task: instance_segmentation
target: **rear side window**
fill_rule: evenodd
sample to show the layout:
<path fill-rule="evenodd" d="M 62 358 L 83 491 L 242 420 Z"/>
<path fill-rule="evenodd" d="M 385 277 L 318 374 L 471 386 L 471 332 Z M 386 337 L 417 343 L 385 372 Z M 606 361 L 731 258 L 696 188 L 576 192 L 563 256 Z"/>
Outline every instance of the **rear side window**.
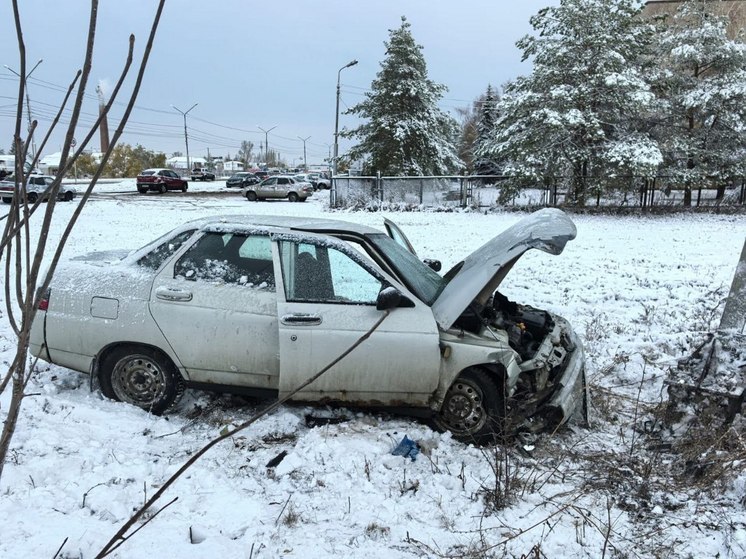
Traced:
<path fill-rule="evenodd" d="M 207 233 L 184 254 L 175 265 L 174 272 L 175 277 L 182 277 L 188 280 L 234 284 L 265 289 L 274 291 L 275 287 L 274 272 L 270 238 L 265 235 L 250 235 Z"/>
<path fill-rule="evenodd" d="M 194 233 L 197 229 L 193 229 L 181 233 L 169 240 L 163 243 L 138 260 L 137 264 L 143 267 L 155 270 L 159 269 L 165 260 L 179 249 Z"/>

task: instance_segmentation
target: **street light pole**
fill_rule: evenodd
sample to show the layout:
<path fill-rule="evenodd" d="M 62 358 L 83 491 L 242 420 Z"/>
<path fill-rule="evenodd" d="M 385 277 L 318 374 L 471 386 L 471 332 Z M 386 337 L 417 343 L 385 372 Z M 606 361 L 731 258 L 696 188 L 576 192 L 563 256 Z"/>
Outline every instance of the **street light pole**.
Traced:
<path fill-rule="evenodd" d="M 268 165 L 268 133 L 274 129 L 279 125 L 276 125 L 266 130 L 263 128 L 259 126 L 257 126 L 258 129 L 265 133 L 265 167 L 269 166 Z"/>
<path fill-rule="evenodd" d="M 299 136 L 298 137 L 303 143 L 303 153 L 304 167 L 304 171 L 308 171 L 307 161 L 306 154 L 306 141 L 310 139 L 312 137 L 311 136 L 304 138 L 303 138 Z"/>
<path fill-rule="evenodd" d="M 173 105 L 170 106 L 183 115 L 184 125 L 185 144 L 186 152 L 187 164 L 187 168 L 186 170 L 188 174 L 191 169 L 190 163 L 188 143 L 187 120 L 186 118 L 188 113 L 198 105 L 198 103 L 196 103 L 186 111 L 182 111 Z"/>
<path fill-rule="evenodd" d="M 337 174 L 338 156 L 338 142 L 339 114 L 340 92 L 340 85 L 341 71 L 347 68 L 358 64 L 358 60 L 354 59 L 339 69 L 336 90 L 336 112 L 335 121 L 334 144 L 333 173 L 332 179 Z"/>
<path fill-rule="evenodd" d="M 24 78 L 17 72 L 8 66 L 4 65 L 5 68 L 23 80 L 23 85 L 25 93 L 26 101 L 28 124 L 28 130 L 31 134 L 32 126 L 32 118 L 30 106 L 30 99 L 29 97 L 27 80 L 35 70 L 44 60 L 40 59 L 25 76 Z M 32 135 L 31 139 L 31 151 L 32 161 L 34 161 L 36 157 L 36 149 L 35 142 Z"/>

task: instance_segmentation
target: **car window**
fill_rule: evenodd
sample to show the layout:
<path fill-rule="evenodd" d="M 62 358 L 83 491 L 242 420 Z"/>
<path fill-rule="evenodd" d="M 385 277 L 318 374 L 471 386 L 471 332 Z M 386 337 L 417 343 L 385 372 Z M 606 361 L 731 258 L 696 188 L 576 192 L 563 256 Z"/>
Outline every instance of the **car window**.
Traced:
<path fill-rule="evenodd" d="M 178 175 L 173 171 L 168 171 L 166 175 L 172 178 L 178 178 Z"/>
<path fill-rule="evenodd" d="M 280 241 L 280 249 L 283 279 L 286 300 L 298 302 L 317 302 L 362 304 L 375 305 L 383 282 L 349 255 L 335 248 L 308 243 L 289 241 Z"/>
<path fill-rule="evenodd" d="M 141 172 L 141 176 L 149 176 L 154 174 L 155 173 L 151 170 L 146 170 Z"/>
<path fill-rule="evenodd" d="M 265 235 L 250 235 L 207 233 L 192 246 L 176 263 L 174 269 L 174 276 L 196 281 L 223 283 L 273 290 L 275 286 L 273 264 L 270 238 Z"/>
<path fill-rule="evenodd" d="M 181 233 L 159 245 L 150 252 L 137 261 L 138 265 L 155 270 L 157 270 L 169 256 L 175 253 L 194 233 L 197 229 L 193 229 Z"/>

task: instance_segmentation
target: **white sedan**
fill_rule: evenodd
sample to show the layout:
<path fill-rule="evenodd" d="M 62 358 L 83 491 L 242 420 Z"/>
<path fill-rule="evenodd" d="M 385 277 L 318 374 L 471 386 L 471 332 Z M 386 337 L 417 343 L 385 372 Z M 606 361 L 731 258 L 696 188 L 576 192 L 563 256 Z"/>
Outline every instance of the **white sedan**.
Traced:
<path fill-rule="evenodd" d="M 527 217 L 485 244 L 442 277 L 419 260 L 401 231 L 387 220 L 388 235 L 375 229 L 334 220 L 259 216 L 229 216 L 191 221 L 120 260 L 105 264 L 99 254 L 60 267 L 32 325 L 31 353 L 48 361 L 93 375 L 105 395 L 159 414 L 174 406 L 186 387 L 239 391 L 281 397 L 287 395 L 349 348 L 387 312 L 383 322 L 365 341 L 323 375 L 295 395 L 294 400 L 393 409 L 431 418 L 437 426 L 466 441 L 486 441 L 505 428 L 536 430 L 560 424 L 586 410 L 583 348 L 567 322 L 547 312 L 512 302 L 495 290 L 518 258 L 532 247 L 557 255 L 576 234 L 574 223 L 560 210 L 546 209 Z"/>

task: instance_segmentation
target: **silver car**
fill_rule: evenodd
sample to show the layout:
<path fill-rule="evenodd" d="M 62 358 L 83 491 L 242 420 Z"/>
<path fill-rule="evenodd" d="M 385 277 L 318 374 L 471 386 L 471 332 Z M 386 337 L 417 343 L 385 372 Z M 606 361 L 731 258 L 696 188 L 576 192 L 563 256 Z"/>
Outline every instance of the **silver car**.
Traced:
<path fill-rule="evenodd" d="M 104 265 L 101 254 L 68 263 L 58 270 L 32 326 L 31 352 L 42 359 L 92 375 L 105 395 L 159 414 L 174 406 L 186 387 L 239 391 L 284 397 L 337 358 L 383 318 L 379 327 L 358 347 L 310 385 L 294 395 L 294 400 L 393 409 L 426 417 L 464 441 L 486 441 L 506 428 L 535 430 L 558 425 L 585 412 L 586 400 L 583 348 L 565 319 L 509 300 L 495 290 L 518 258 L 532 247 L 557 255 L 576 234 L 574 223 L 560 210 L 546 209 L 532 214 L 493 238 L 442 277 L 417 258 L 403 233 L 390 221 L 385 222 L 389 235 L 373 228 L 332 220 L 294 217 L 232 216 L 191 221 L 122 259 Z"/>
<path fill-rule="evenodd" d="M 44 175 L 31 174 L 27 179 L 26 192 L 26 200 L 31 204 L 35 203 L 41 196 L 45 202 L 49 197 L 47 190 L 55 182 L 55 177 Z M 10 204 L 14 198 L 15 185 L 14 181 L 0 181 L 0 197 L 4 203 Z M 71 201 L 76 197 L 77 193 L 76 189 L 73 185 L 61 183 L 56 199 L 63 201 Z"/>
<path fill-rule="evenodd" d="M 273 199 L 287 199 L 292 202 L 304 201 L 313 194 L 313 186 L 309 183 L 296 181 L 293 177 L 277 176 L 272 176 L 262 181 L 258 184 L 248 185 L 242 188 L 242 195 L 250 201 Z"/>

